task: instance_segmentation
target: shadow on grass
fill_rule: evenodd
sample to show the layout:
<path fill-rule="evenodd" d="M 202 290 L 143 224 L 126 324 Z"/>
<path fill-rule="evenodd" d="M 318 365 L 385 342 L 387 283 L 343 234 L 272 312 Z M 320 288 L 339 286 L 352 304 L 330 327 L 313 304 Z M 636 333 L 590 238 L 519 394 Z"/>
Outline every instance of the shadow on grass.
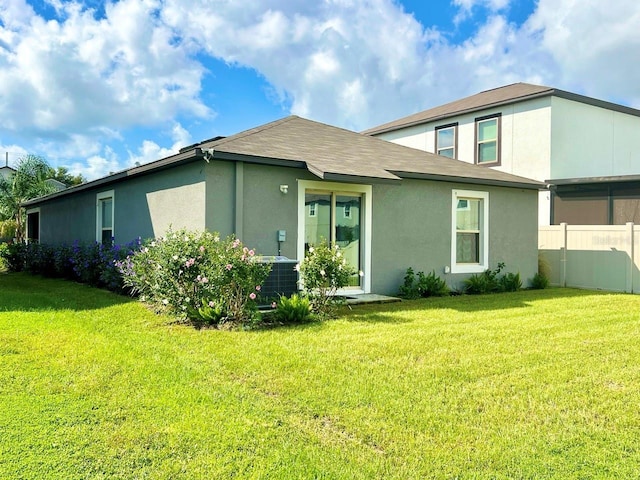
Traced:
<path fill-rule="evenodd" d="M 26 312 L 60 310 L 70 310 L 79 311 L 94 310 L 135 301 L 129 297 L 113 293 L 108 291 L 61 279 L 52 279 L 35 276 L 24 273 L 0 273 L 0 312 Z"/>
<path fill-rule="evenodd" d="M 340 318 L 347 321 L 368 322 L 407 323 L 414 320 L 408 317 L 397 314 L 420 311 L 428 315 L 430 311 L 450 310 L 454 312 L 463 313 L 525 308 L 532 308 L 532 302 L 540 300 L 579 297 L 594 295 L 617 294 L 612 292 L 595 291 L 566 288 L 551 288 L 544 290 L 525 290 L 517 292 L 480 295 L 463 295 L 443 297 L 435 297 L 391 303 L 358 305 L 342 308 L 340 312 Z"/>

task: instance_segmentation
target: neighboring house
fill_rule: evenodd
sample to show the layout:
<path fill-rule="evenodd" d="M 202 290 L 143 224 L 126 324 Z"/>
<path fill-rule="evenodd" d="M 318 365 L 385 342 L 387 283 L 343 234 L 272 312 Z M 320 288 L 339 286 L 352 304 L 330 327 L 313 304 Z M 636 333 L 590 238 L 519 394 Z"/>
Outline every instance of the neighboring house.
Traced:
<path fill-rule="evenodd" d="M 15 170 L 7 165 L 8 166 L 4 166 L 0 167 L 0 177 L 4 178 L 8 178 L 9 176 L 15 172 Z"/>
<path fill-rule="evenodd" d="M 182 149 L 181 153 L 27 202 L 28 215 L 37 218 L 41 242 L 49 244 L 92 241 L 126 243 L 138 237 L 149 238 L 163 235 L 169 228 L 207 229 L 225 235 L 234 234 L 263 255 L 278 255 L 301 260 L 308 245 L 328 238 L 339 243 L 352 265 L 365 274 L 354 279 L 353 293 L 396 293 L 408 266 L 425 273 L 434 270 L 456 288 L 465 277 L 504 262 L 509 271 L 520 272 L 525 281 L 537 272 L 537 202 L 539 182 L 472 165 L 301 118 L 292 116 L 225 138 L 219 138 Z"/>
<path fill-rule="evenodd" d="M 59 191 L 63 190 L 67 188 L 67 185 L 64 183 L 52 178 L 50 178 L 45 180 L 45 183 L 50 186 L 57 191 Z"/>
<path fill-rule="evenodd" d="M 366 130 L 363 133 L 404 145 L 545 182 L 551 185 L 551 191 L 540 191 L 539 225 L 557 224 L 564 222 L 575 224 L 621 224 L 632 221 L 640 224 L 640 110 L 635 109 L 548 87 L 519 83 L 486 91 Z"/>

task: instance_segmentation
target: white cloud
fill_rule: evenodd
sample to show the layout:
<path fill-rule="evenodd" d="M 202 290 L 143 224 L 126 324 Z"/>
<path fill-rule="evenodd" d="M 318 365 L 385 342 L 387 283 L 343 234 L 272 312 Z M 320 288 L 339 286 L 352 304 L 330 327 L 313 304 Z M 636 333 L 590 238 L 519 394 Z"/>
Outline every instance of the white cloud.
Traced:
<path fill-rule="evenodd" d="M 574 88 L 587 94 L 617 101 L 626 101 L 640 108 L 640 71 L 636 66 L 640 49 L 640 4 L 634 0 L 618 0 L 611 2 L 604 2 L 597 0 L 565 1 L 540 0 L 536 11 L 527 24 L 528 33 L 539 39 L 541 48 L 553 56 L 558 65 L 558 78 L 566 88 Z"/>
<path fill-rule="evenodd" d="M 15 168 L 18 162 L 22 157 L 26 156 L 29 152 L 22 147 L 18 145 L 12 144 L 7 145 L 3 144 L 0 144 L 0 167 L 9 166 Z"/>
<path fill-rule="evenodd" d="M 75 2 L 57 3 L 63 20 L 46 20 L 39 16 L 22 0 L 15 0 L 0 10 L 0 38 L 3 43 L 0 53 L 0 107 L 0 129 L 41 136 L 65 134 L 69 131 L 94 137 L 96 128 L 119 129 L 141 124 L 152 125 L 184 112 L 204 118 L 211 113 L 199 98 L 203 67 L 190 56 L 189 46 L 181 43 L 175 33 L 157 18 L 161 2 L 129 0 L 106 4 L 106 18 L 96 20 L 93 10 L 83 8 Z"/>
<path fill-rule="evenodd" d="M 317 3 L 300 0 L 267 0 L 259 2 L 211 2 L 207 0 L 124 0 L 106 3 L 103 15 L 72 1 L 49 0 L 60 13 L 57 19 L 45 21 L 23 0 L 0 3 L 0 129 L 22 137 L 57 163 L 69 162 L 89 178 L 134 164 L 148 162 L 173 153 L 193 140 L 178 122 L 187 119 L 212 120 L 214 114 L 201 95 L 208 55 L 233 65 L 252 68 L 270 84 L 275 100 L 287 105 L 293 113 L 348 128 L 362 129 L 485 89 L 519 81 L 544 84 L 640 107 L 640 69 L 633 69 L 634 53 L 640 50 L 640 4 L 633 0 L 604 3 L 598 0 L 538 0 L 533 15 L 522 25 L 509 22 L 509 11 L 517 4 L 509 0 L 451 0 L 461 15 L 472 17 L 475 28 L 461 44 L 451 43 L 449 33 L 420 24 L 394 0 L 325 0 Z M 165 142 L 157 140 L 136 141 L 140 146 L 119 156 L 104 144 L 119 142 L 132 145 L 126 134 L 139 125 L 155 128 L 174 125 Z M 82 161 L 77 158 L 89 158 L 84 168 Z"/>
<path fill-rule="evenodd" d="M 137 153 L 129 152 L 128 166 L 131 166 L 148 163 L 178 153 L 180 148 L 192 143 L 190 134 L 177 122 L 173 127 L 171 133 L 171 137 L 174 142 L 171 147 L 162 147 L 155 142 L 148 140 L 144 140 L 142 144 L 138 149 Z"/>
<path fill-rule="evenodd" d="M 110 147 L 106 147 L 102 153 L 102 155 L 93 155 L 85 160 L 72 163 L 69 167 L 70 173 L 74 175 L 82 174 L 86 179 L 91 180 L 102 177 L 121 170 L 122 169 L 117 156 Z"/>

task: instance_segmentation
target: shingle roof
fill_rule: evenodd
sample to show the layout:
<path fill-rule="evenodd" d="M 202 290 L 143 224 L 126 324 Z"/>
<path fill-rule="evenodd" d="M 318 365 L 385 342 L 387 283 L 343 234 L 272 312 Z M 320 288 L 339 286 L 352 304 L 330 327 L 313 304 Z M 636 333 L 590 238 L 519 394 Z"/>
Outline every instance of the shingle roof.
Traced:
<path fill-rule="evenodd" d="M 295 116 L 291 116 L 227 137 L 221 137 L 192 146 L 190 150 L 143 165 L 135 167 L 40 198 L 25 202 L 25 206 L 34 205 L 43 201 L 110 184 L 129 178 L 144 175 L 185 163 L 201 160 L 217 160 L 240 161 L 306 169 L 321 179 L 359 183 L 398 182 L 403 178 L 418 178 L 487 185 L 496 185 L 521 188 L 538 189 L 546 187 L 543 183 L 407 147 L 373 137 Z"/>
<path fill-rule="evenodd" d="M 556 96 L 633 115 L 640 116 L 640 110 L 549 87 L 523 83 L 517 83 L 485 91 L 442 105 L 401 118 L 360 132 L 367 135 L 375 135 L 411 126 L 444 119 L 463 114 L 544 96 Z"/>
<path fill-rule="evenodd" d="M 532 180 L 422 151 L 336 127 L 292 116 L 216 141 L 201 144 L 200 148 L 211 151 L 213 158 L 268 162 L 287 160 L 292 166 L 304 167 L 322 179 L 344 180 L 365 182 L 378 181 L 397 181 L 404 177 L 429 178 L 487 184 L 499 184 L 529 188 L 540 188 L 544 185 Z"/>

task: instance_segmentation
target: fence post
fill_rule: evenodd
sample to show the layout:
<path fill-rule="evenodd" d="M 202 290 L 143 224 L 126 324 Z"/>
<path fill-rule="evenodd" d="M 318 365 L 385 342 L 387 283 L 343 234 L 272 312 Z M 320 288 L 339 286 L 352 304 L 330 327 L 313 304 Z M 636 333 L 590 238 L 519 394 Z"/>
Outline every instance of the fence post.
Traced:
<path fill-rule="evenodd" d="M 633 277 L 634 271 L 633 269 L 634 265 L 634 222 L 626 222 L 627 232 L 627 237 L 629 244 L 627 251 L 629 258 L 627 264 L 627 268 L 626 291 L 629 293 L 634 293 Z"/>
<path fill-rule="evenodd" d="M 562 239 L 561 256 L 560 260 L 561 264 L 560 275 L 560 286 L 565 287 L 567 286 L 566 280 L 567 274 L 567 242 L 568 244 L 567 235 L 567 223 L 563 221 L 560 225 L 562 234 Z"/>

